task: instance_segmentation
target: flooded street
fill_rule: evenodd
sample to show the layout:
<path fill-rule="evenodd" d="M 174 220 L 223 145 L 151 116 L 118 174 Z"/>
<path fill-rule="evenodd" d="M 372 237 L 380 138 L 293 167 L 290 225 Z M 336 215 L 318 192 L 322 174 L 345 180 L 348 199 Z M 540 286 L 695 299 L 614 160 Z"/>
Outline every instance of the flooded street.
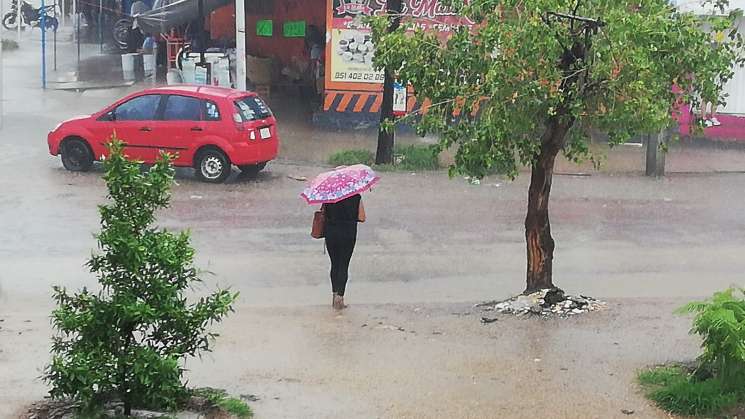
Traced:
<path fill-rule="evenodd" d="M 642 177 L 643 149 L 628 146 L 610 151 L 606 166 L 600 172 L 562 162 L 554 181 L 551 208 L 552 231 L 557 245 L 554 264 L 555 283 L 564 289 L 609 301 L 608 310 L 565 320 L 505 319 L 483 326 L 474 303 L 516 295 L 526 287 L 524 229 L 528 175 L 513 181 L 491 176 L 475 186 L 461 178 L 449 179 L 446 171 L 415 173 L 382 173 L 380 185 L 364 197 L 369 221 L 361 226 L 346 298 L 351 307 L 342 314 L 332 313 L 327 256 L 320 241 L 309 238 L 313 210 L 298 197 L 304 184 L 292 177 L 311 177 L 324 170 L 329 153 L 344 148 L 375 148 L 375 134 L 312 130 L 301 110 L 276 111 L 283 143 L 280 157 L 255 179 L 235 174 L 223 185 L 197 183 L 191 170 L 179 169 L 171 207 L 160 214 L 159 225 L 191 232 L 206 290 L 223 285 L 241 293 L 235 312 L 221 324 L 214 353 L 187 363 L 190 385 L 222 387 L 235 395 L 256 395 L 260 400 L 251 404 L 258 418 L 623 418 L 622 409 L 635 410 L 635 417 L 668 418 L 644 399 L 633 382 L 637 368 L 673 360 L 692 360 L 698 352 L 698 341 L 688 336 L 689 320 L 671 313 L 682 304 L 743 281 L 745 151 L 674 147 L 668 158 L 669 177 L 659 180 Z M 84 264 L 95 247 L 99 221 L 96 206 L 106 199 L 101 169 L 79 174 L 64 171 L 59 159 L 49 156 L 45 134 L 63 119 L 95 111 L 139 87 L 78 92 L 40 91 L 37 81 L 19 75 L 36 70 L 36 43 L 29 41 L 5 57 L 5 120 L 0 135 L 0 252 L 0 418 L 12 418 L 25 405 L 43 397 L 48 389 L 38 378 L 49 359 L 51 287 L 58 284 L 71 289 L 97 286 Z M 426 141 L 405 135 L 402 142 Z"/>

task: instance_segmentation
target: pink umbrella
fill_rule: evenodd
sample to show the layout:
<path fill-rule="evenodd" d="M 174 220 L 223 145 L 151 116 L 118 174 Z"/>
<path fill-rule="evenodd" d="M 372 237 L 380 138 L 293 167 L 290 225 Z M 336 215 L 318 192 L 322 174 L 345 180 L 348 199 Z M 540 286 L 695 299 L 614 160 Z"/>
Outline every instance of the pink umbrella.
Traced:
<path fill-rule="evenodd" d="M 380 179 L 372 169 L 366 165 L 358 164 L 358 165 L 338 167 L 332 171 L 326 172 L 319 175 L 311 181 L 301 195 L 309 205 L 329 203 L 336 203 L 352 196 L 363 192 L 369 189 L 377 183 Z"/>

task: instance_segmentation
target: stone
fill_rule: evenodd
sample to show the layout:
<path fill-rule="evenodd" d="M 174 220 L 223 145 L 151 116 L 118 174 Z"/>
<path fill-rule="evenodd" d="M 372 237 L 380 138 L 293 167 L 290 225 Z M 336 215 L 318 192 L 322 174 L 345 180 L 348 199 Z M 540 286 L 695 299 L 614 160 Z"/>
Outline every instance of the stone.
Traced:
<path fill-rule="evenodd" d="M 544 295 L 543 299 L 545 300 L 545 304 L 552 305 L 560 302 L 565 300 L 565 296 L 564 291 L 558 288 L 552 288 L 554 289 L 544 290 Z"/>

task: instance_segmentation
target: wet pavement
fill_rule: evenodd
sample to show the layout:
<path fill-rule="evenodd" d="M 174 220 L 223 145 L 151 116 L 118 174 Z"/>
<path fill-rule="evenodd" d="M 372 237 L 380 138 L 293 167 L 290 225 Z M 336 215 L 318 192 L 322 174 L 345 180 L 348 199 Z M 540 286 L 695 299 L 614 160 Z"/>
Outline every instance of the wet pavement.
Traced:
<path fill-rule="evenodd" d="M 446 172 L 384 173 L 379 187 L 365 197 L 369 221 L 361 228 L 347 297 L 352 307 L 340 316 L 331 312 L 326 256 L 321 242 L 308 238 L 312 210 L 297 197 L 303 184 L 288 176 L 314 176 L 330 151 L 349 146 L 374 147 L 374 136 L 313 130 L 305 125 L 302 111 L 278 112 L 284 141 L 282 157 L 256 179 L 234 175 L 225 186 L 197 183 L 189 170 L 179 170 L 172 207 L 160 213 L 161 226 L 191 230 L 200 266 L 208 271 L 203 290 L 222 284 L 241 292 L 236 314 L 225 320 L 214 353 L 188 363 L 190 384 L 224 387 L 236 394 L 256 394 L 261 400 L 253 404 L 259 418 L 501 418 L 505 417 L 592 418 L 625 417 L 620 409 L 636 410 L 635 417 L 667 417 L 644 401 L 633 382 L 634 370 L 649 364 L 695 358 L 698 342 L 687 335 L 688 321 L 671 314 L 682 303 L 743 281 L 743 195 L 745 179 L 742 151 L 681 149 L 668 156 L 669 167 L 679 172 L 659 181 L 639 176 L 642 151 L 629 147 L 611 153 L 603 173 L 563 163 L 554 182 L 551 210 L 556 249 L 555 282 L 569 292 L 590 295 L 609 301 L 609 310 L 568 320 L 504 319 L 482 326 L 471 305 L 482 300 L 504 298 L 523 290 L 525 265 L 523 229 L 527 176 L 512 182 L 494 177 L 473 186 L 462 179 L 448 179 Z M 67 173 L 46 149 L 45 133 L 65 117 L 92 112 L 128 92 L 129 88 L 80 92 L 40 91 L 34 73 L 34 42 L 28 41 L 5 59 L 6 115 L 0 137 L 0 268 L 0 418 L 9 417 L 24 404 L 44 396 L 46 388 L 38 379 L 48 358 L 51 285 L 60 284 L 72 289 L 96 284 L 82 264 L 96 245 L 93 235 L 99 227 L 96 207 L 106 196 L 100 169 L 84 174 Z M 695 173 L 717 170 L 733 173 Z"/>

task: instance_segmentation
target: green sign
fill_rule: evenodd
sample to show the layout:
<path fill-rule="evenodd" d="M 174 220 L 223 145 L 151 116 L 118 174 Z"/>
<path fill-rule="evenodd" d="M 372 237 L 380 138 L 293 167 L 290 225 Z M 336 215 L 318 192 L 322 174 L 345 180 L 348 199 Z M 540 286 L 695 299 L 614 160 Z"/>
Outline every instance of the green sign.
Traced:
<path fill-rule="evenodd" d="M 256 24 L 256 32 L 257 36 L 271 37 L 273 34 L 273 20 L 259 20 Z"/>
<path fill-rule="evenodd" d="M 306 33 L 306 21 L 288 21 L 283 23 L 283 33 L 284 37 L 305 37 Z"/>

